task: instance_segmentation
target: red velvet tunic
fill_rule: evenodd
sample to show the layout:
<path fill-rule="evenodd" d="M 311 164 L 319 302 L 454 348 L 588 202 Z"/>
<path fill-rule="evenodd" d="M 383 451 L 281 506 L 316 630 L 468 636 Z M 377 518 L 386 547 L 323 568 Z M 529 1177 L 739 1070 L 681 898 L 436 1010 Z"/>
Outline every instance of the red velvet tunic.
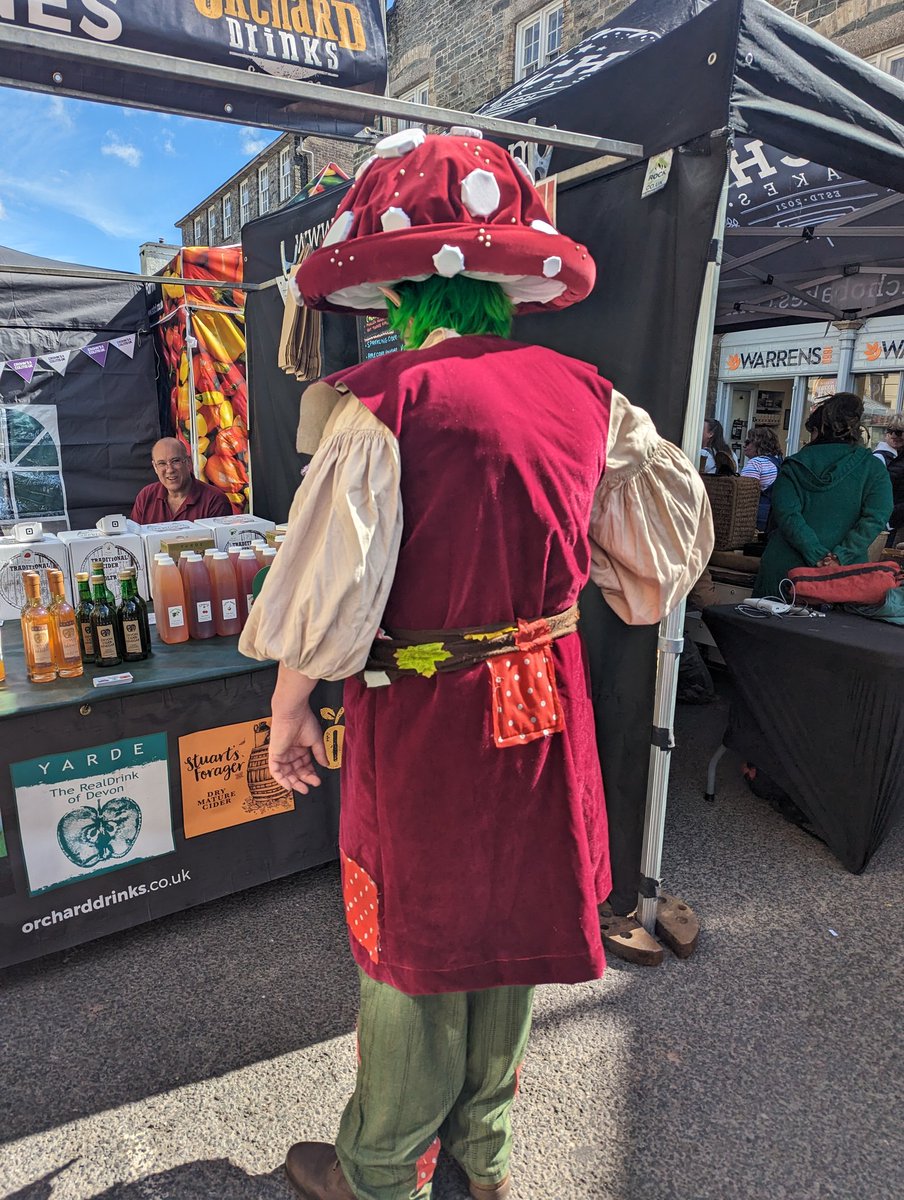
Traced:
<path fill-rule="evenodd" d="M 368 974 L 413 995 L 504 985 L 582 981 L 600 976 L 604 965 L 596 904 L 610 891 L 605 809 L 585 660 L 578 633 L 555 640 L 552 650 L 566 728 L 558 734 L 503 749 L 494 746 L 489 672 L 485 664 L 427 678 L 406 676 L 387 687 L 368 688 L 356 677 L 345 684 L 347 731 L 343 756 L 340 840 L 347 914 L 354 957 Z M 611 387 L 592 367 L 545 349 L 492 338 L 448 338 L 427 350 L 403 352 L 339 373 L 327 382 L 347 388 L 397 436 L 400 449 L 404 528 L 397 569 L 382 623 L 388 628 L 415 630 L 470 627 L 557 614 L 576 601 L 589 573 L 588 529 L 593 495 L 604 469 Z"/>

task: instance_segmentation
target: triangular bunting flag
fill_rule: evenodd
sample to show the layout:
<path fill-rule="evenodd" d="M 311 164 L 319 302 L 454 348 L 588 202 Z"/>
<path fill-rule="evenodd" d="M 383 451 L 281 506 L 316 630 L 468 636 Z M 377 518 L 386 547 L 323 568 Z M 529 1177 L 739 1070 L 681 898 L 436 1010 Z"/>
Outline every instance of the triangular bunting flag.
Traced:
<path fill-rule="evenodd" d="M 110 342 L 103 342 L 82 347 L 81 351 L 103 368 L 105 364 Z"/>
<path fill-rule="evenodd" d="M 49 354 L 41 355 L 41 361 L 60 375 L 64 376 L 68 367 L 70 351 L 63 351 Z"/>
<path fill-rule="evenodd" d="M 37 357 L 14 360 L 7 360 L 5 365 L 18 374 L 27 383 L 31 382 L 37 363 Z"/>
<path fill-rule="evenodd" d="M 110 344 L 114 346 L 132 360 L 135 351 L 136 335 L 132 334 L 110 340 Z"/>

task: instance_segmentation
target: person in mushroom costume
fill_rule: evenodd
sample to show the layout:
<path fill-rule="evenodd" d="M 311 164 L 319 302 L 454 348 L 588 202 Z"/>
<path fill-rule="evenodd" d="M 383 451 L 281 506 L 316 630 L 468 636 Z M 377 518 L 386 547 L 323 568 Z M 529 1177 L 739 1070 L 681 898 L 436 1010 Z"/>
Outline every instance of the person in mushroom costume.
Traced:
<path fill-rule="evenodd" d="M 589 364 L 507 338 L 513 312 L 559 310 L 588 296 L 596 268 L 585 247 L 555 229 L 521 163 L 471 129 L 432 137 L 415 128 L 383 139 L 344 199 L 323 244 L 300 266 L 295 283 L 306 306 L 355 313 L 385 311 L 408 348 L 333 375 L 304 392 L 300 433 L 314 453 L 290 512 L 289 529 L 239 643 L 243 653 L 281 663 L 272 706 L 270 769 L 276 780 L 303 793 L 317 784 L 323 734 L 308 698 L 318 679 L 345 679 L 346 731 L 339 840 L 346 918 L 361 981 L 358 1079 L 334 1145 L 301 1142 L 288 1151 L 287 1173 L 298 1194 L 311 1200 L 421 1200 L 429 1195 L 439 1144 L 465 1169 L 475 1199 L 509 1195 L 510 1114 L 529 1031 L 534 985 L 595 980 L 605 968 L 597 908 L 610 889 L 604 799 L 576 600 L 590 575 L 623 620 L 654 623 L 691 588 L 709 556 L 713 537 L 704 493 L 695 467 Z"/>

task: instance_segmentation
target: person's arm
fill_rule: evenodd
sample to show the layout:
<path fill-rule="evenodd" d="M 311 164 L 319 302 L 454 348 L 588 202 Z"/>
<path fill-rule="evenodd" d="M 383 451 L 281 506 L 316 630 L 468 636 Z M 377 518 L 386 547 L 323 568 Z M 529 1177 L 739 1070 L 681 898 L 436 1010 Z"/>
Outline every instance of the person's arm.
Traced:
<path fill-rule="evenodd" d="M 316 783 L 315 761 L 322 762 L 322 729 L 308 702 L 311 692 L 319 679 L 342 679 L 362 669 L 379 626 L 395 571 L 402 530 L 399 453 L 396 438 L 355 397 L 348 393 L 337 400 L 336 411 L 293 502 L 285 540 L 272 564 L 239 641 L 239 650 L 250 657 L 280 662 L 278 682 L 273 698 L 270 750 L 271 773 L 284 785 L 303 792 Z"/>
<path fill-rule="evenodd" d="M 622 394 L 613 391 L 605 473 L 596 491 L 591 517 L 591 578 L 601 589 L 605 600 L 627 624 L 655 624 L 688 593 L 703 571 L 714 546 L 711 508 L 699 474 L 681 450 L 659 436 L 647 412 L 630 404 Z"/>
<path fill-rule="evenodd" d="M 893 504 L 891 481 L 886 468 L 873 460 L 869 464 L 869 471 L 865 483 L 860 515 L 856 523 L 838 545 L 831 552 L 841 565 L 863 562 L 871 544 L 886 528 Z"/>
<path fill-rule="evenodd" d="M 746 462 L 740 473 L 741 477 L 756 478 L 760 484 L 761 491 L 763 490 L 761 464 L 758 457 L 754 457 Z"/>
<path fill-rule="evenodd" d="M 801 556 L 808 566 L 821 565 L 830 555 L 830 549 L 823 545 L 812 528 L 803 517 L 800 493 L 790 471 L 779 470 L 771 495 L 772 503 L 772 514 L 778 528 L 786 540 Z"/>

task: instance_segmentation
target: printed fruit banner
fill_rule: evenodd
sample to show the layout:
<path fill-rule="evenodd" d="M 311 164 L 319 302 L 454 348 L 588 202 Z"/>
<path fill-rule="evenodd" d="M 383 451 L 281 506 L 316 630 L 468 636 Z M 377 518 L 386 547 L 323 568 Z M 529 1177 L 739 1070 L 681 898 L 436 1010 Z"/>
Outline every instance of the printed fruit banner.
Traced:
<path fill-rule="evenodd" d="M 171 417 L 176 436 L 192 451 L 192 428 L 195 432 L 194 466 L 196 477 L 224 491 L 236 512 L 247 512 L 249 495 L 248 456 L 248 420 L 244 294 L 236 285 L 242 282 L 241 247 L 184 247 L 163 271 L 163 277 L 198 280 L 198 284 L 163 283 L 163 319 L 157 328 L 169 376 Z"/>

